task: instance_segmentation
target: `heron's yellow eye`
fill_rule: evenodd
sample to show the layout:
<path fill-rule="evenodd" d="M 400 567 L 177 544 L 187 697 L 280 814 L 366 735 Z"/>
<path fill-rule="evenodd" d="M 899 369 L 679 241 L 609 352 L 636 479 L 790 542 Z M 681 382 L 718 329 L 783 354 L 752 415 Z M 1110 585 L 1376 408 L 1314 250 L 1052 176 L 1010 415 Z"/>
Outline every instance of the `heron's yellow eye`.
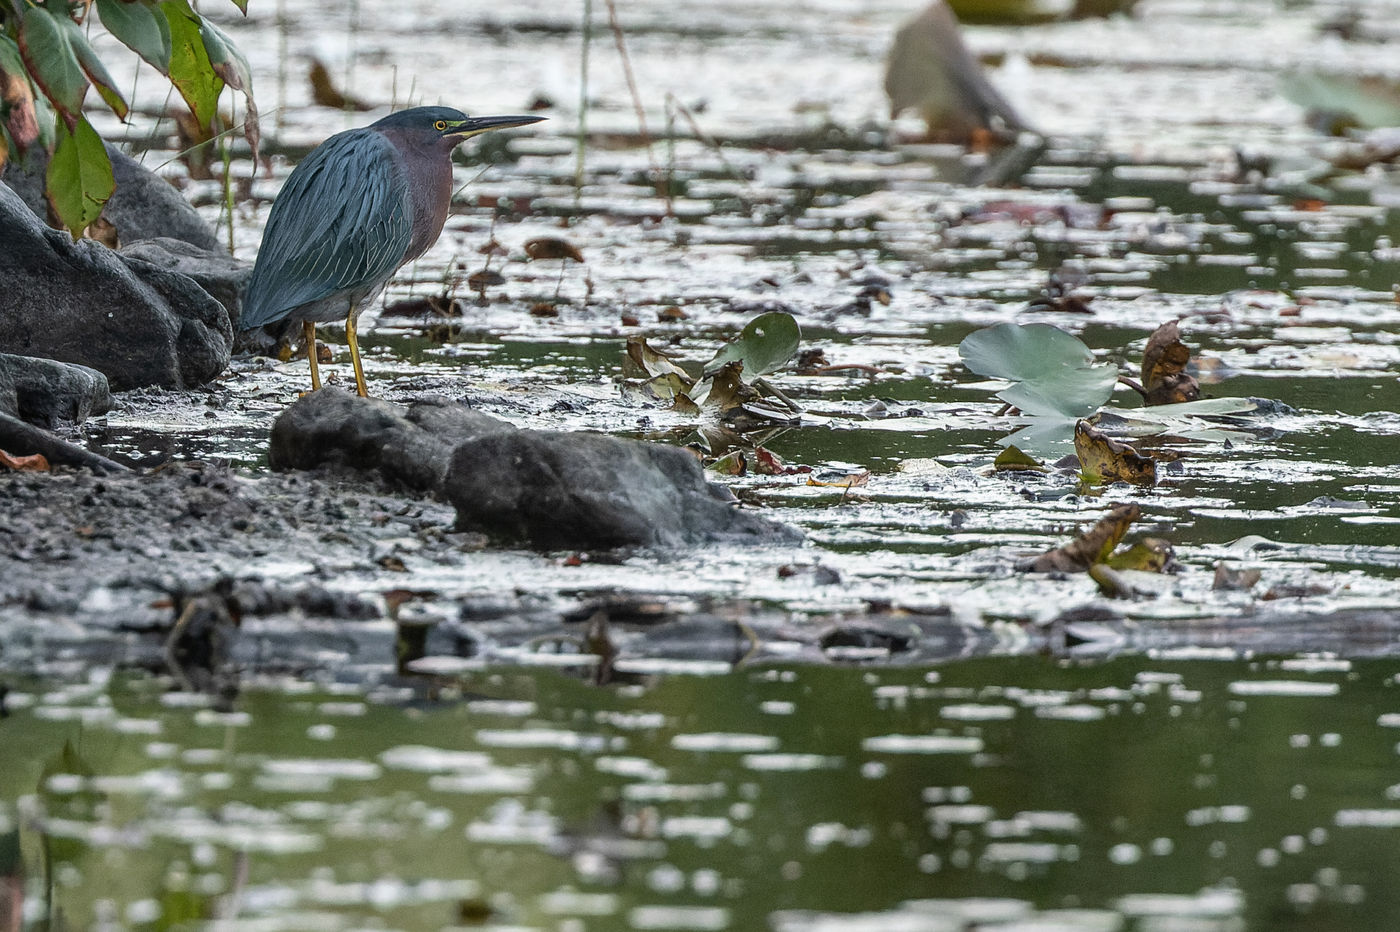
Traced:
<path fill-rule="evenodd" d="M 442 120 L 437 120 L 434 124 L 435 129 L 439 131 L 445 131 L 448 125 L 447 122 Z"/>

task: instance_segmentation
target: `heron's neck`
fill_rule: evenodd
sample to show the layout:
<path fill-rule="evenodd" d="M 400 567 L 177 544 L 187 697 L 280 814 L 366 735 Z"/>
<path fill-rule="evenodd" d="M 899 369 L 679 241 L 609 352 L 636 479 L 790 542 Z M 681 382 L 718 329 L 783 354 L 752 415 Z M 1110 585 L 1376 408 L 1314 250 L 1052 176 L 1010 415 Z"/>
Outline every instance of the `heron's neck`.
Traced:
<path fill-rule="evenodd" d="M 452 191 L 452 167 L 450 153 L 417 153 L 416 158 L 426 164 L 422 169 L 408 173 L 413 214 L 412 237 L 403 261 L 408 263 L 423 254 L 437 239 L 442 231 L 449 208 Z"/>

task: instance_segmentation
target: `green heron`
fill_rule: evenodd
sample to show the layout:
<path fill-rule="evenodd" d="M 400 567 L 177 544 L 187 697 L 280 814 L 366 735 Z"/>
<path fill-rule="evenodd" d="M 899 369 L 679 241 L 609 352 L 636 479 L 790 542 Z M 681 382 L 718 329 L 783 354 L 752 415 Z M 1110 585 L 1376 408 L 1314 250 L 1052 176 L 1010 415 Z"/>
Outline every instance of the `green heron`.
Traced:
<path fill-rule="evenodd" d="M 423 254 L 439 237 L 446 218 L 453 189 L 451 151 L 465 139 L 487 131 L 541 122 L 537 116 L 470 117 L 450 107 L 419 107 L 395 113 L 366 127 L 343 132 L 328 138 L 294 169 L 273 205 L 243 304 L 239 324 L 243 330 L 281 321 L 301 321 L 310 363 L 313 390 L 321 388 L 315 345 L 315 323 L 345 319 L 358 394 L 368 397 L 356 337 L 356 320 L 361 307 L 379 293 L 399 268 Z"/>

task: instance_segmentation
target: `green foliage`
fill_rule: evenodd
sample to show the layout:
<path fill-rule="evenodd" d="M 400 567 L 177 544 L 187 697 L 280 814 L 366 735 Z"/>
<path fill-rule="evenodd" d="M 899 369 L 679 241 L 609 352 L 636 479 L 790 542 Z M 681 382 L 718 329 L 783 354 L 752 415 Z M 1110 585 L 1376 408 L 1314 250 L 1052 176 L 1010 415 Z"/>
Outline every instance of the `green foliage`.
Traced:
<path fill-rule="evenodd" d="M 160 5 L 169 24 L 172 46 L 168 76 L 188 105 L 198 126 L 210 127 L 216 112 L 218 97 L 224 86 L 223 80 L 216 74 L 205 46 L 200 26 L 200 19 L 185 0 L 168 0 Z"/>
<path fill-rule="evenodd" d="M 982 375 L 1010 380 L 1016 384 L 998 393 L 998 397 L 1029 415 L 1069 418 L 1081 418 L 1092 414 L 1110 398 L 1117 380 L 1117 370 L 1110 364 L 1094 364 L 1093 354 L 1084 343 L 1072 335 L 1049 324 L 1024 325 L 1005 323 L 975 332 L 964 339 L 958 351 L 969 370 Z"/>
<path fill-rule="evenodd" d="M 57 141 L 48 166 L 46 184 L 49 199 L 54 211 L 75 233 L 93 223 L 100 215 L 105 203 L 115 189 L 112 167 L 101 139 L 85 117 L 80 117 L 73 131 L 69 132 L 65 122 L 57 123 Z"/>
<path fill-rule="evenodd" d="M 711 375 L 730 363 L 737 361 L 743 363 L 743 373 L 750 378 L 772 373 L 787 363 L 796 352 L 800 343 L 800 329 L 795 319 L 789 313 L 773 312 L 758 316 L 747 324 L 738 338 L 722 347 L 704 369 L 705 375 Z"/>
<path fill-rule="evenodd" d="M 0 4 L 0 168 L 12 153 L 22 154 L 37 143 L 54 149 L 47 177 L 47 195 L 60 221 L 76 238 L 96 219 L 113 189 L 110 159 L 83 111 L 89 87 L 121 119 L 126 119 L 130 108 L 86 36 L 91 3 Z M 244 92 L 247 108 L 245 134 L 256 152 L 258 142 L 257 113 L 252 98 L 249 64 L 225 34 L 199 16 L 185 0 L 95 0 L 101 22 L 113 36 L 170 79 L 191 110 L 198 125 L 212 132 L 219 97 L 225 85 Z M 232 1 L 246 14 L 246 0 Z"/>

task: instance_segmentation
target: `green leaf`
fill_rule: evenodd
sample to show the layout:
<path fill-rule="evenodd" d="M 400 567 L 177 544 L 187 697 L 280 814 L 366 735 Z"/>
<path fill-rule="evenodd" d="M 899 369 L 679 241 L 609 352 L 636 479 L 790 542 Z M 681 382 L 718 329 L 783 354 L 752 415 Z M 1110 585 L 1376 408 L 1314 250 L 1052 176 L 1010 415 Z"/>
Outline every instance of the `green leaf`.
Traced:
<path fill-rule="evenodd" d="M 232 39 L 205 18 L 201 26 L 201 33 L 212 67 L 228 86 L 243 93 L 246 112 L 244 124 L 244 133 L 256 163 L 260 142 L 258 112 L 252 91 L 252 72 L 248 61 Z"/>
<path fill-rule="evenodd" d="M 170 27 L 172 45 L 169 75 L 172 82 L 185 100 L 200 127 L 211 128 L 217 109 L 218 98 L 223 88 L 223 82 L 214 70 L 201 33 L 201 20 L 189 6 L 187 0 L 166 0 L 160 5 Z"/>
<path fill-rule="evenodd" d="M 19 32 L 19 47 L 30 74 L 45 95 L 65 118 L 71 128 L 80 116 L 88 81 L 68 40 L 68 32 L 56 16 L 43 7 L 29 7 L 24 13 Z"/>
<path fill-rule="evenodd" d="M 0 69 L 12 75 L 25 75 L 27 71 L 17 43 L 7 35 L 0 33 Z"/>
<path fill-rule="evenodd" d="M 124 2 L 120 0 L 97 0 L 97 6 L 102 23 L 112 35 L 163 74 L 168 75 L 171 55 L 171 36 L 169 24 L 164 14 L 152 4 L 145 2 Z"/>
<path fill-rule="evenodd" d="M 114 190 L 115 184 L 110 160 L 99 136 L 86 119 L 80 117 L 71 133 L 63 120 L 56 120 L 57 142 L 47 170 L 47 195 L 55 213 L 75 239 L 100 216 L 103 206 Z"/>
<path fill-rule="evenodd" d="M 247 6 L 248 0 L 232 0 L 232 1 L 246 17 L 247 14 Z"/>
<path fill-rule="evenodd" d="M 1027 454 L 1014 445 L 1009 444 L 996 456 L 993 465 L 996 472 L 1011 471 L 1025 471 L 1048 472 L 1047 468 L 1033 457 Z"/>
<path fill-rule="evenodd" d="M 738 338 L 721 348 L 703 370 L 706 375 L 712 374 L 732 362 L 742 362 L 744 375 L 750 379 L 776 371 L 790 360 L 800 344 L 800 329 L 795 319 L 789 314 L 780 311 L 761 315 L 748 323 Z"/>
<path fill-rule="evenodd" d="M 125 120 L 130 109 L 117 89 L 112 78 L 84 35 L 81 27 L 71 19 L 64 17 L 59 19 L 68 42 L 83 72 L 105 102 L 121 120 Z"/>
<path fill-rule="evenodd" d="M 1094 365 L 1092 352 L 1073 335 L 1047 324 L 1022 325 L 1006 323 L 977 331 L 965 338 L 959 346 L 959 353 L 967 367 L 978 374 L 1010 380 L 1017 383 L 997 393 L 999 397 L 1028 415 L 1079 418 L 1091 414 L 1109 399 L 1117 379 L 1116 369 L 1109 364 Z"/>

